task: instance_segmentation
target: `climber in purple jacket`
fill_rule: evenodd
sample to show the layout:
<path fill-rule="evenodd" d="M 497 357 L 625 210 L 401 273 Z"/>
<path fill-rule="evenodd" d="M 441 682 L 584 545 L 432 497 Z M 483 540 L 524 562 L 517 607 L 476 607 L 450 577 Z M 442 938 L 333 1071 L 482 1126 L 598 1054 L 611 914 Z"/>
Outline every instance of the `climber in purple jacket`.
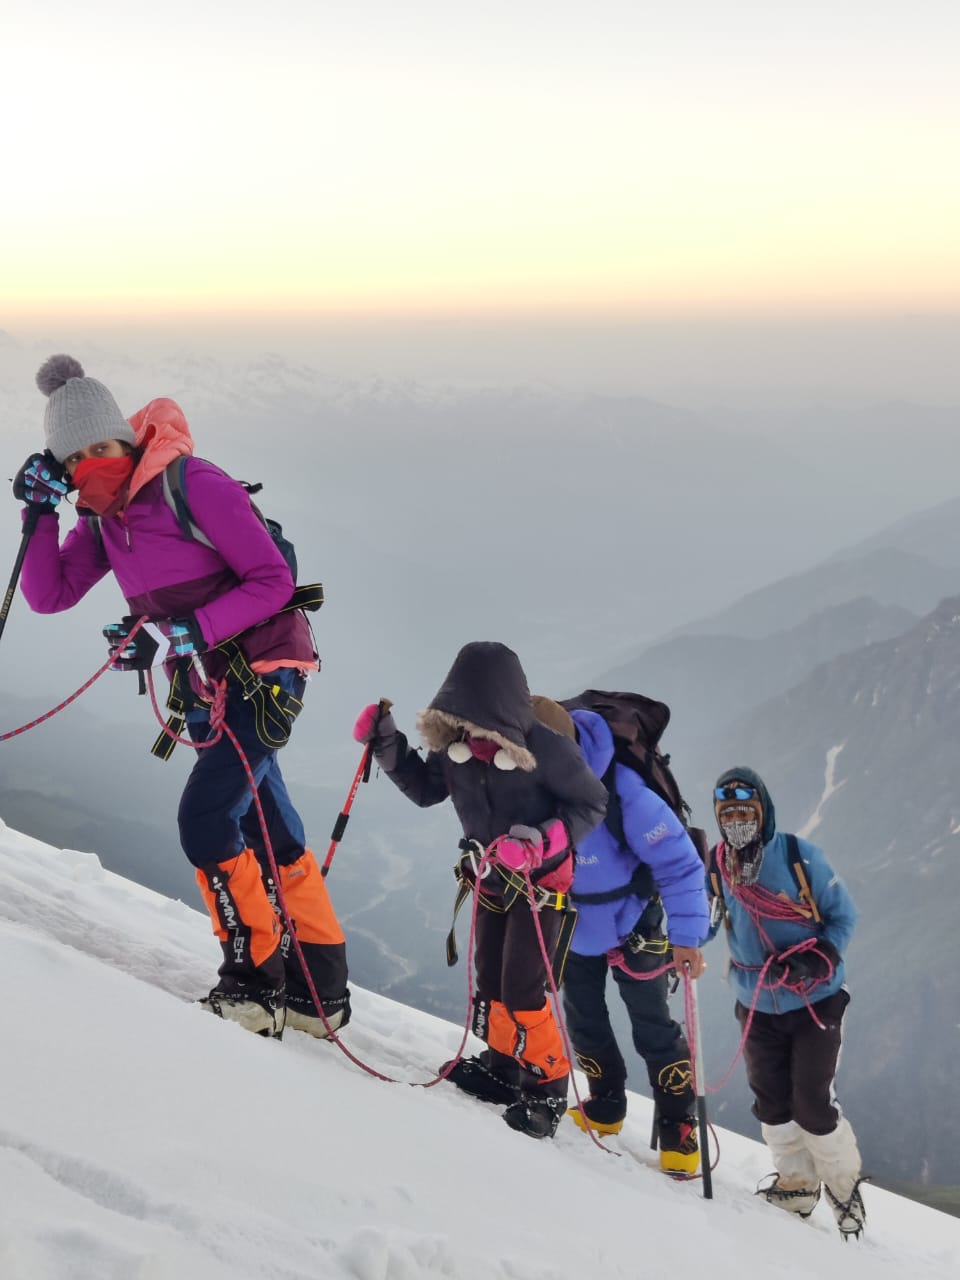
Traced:
<path fill-rule="evenodd" d="M 22 592 L 35 612 L 56 613 L 69 609 L 112 570 L 126 600 L 128 616 L 104 629 L 115 671 L 145 670 L 160 657 L 181 678 L 188 730 L 196 743 L 215 736 L 210 721 L 212 682 L 226 679 L 225 719 L 248 757 L 279 872 L 280 886 L 324 1013 L 320 1018 L 294 948 L 285 945 L 265 845 L 244 766 L 228 735 L 198 752 L 178 809 L 180 838 L 224 952 L 218 982 L 203 1002 L 212 1012 L 262 1034 L 279 1035 L 285 1024 L 321 1037 L 347 1021 L 350 1009 L 344 939 L 323 880 L 279 770 L 276 746 L 299 712 L 308 675 L 320 665 L 308 622 L 301 610 L 290 607 L 295 587 L 291 571 L 241 485 L 211 463 L 193 457 L 193 440 L 183 412 L 172 399 L 155 399 L 127 421 L 107 387 L 87 376 L 74 358 L 57 354 L 40 367 L 36 382 L 48 398 L 44 421 L 46 450 L 27 459 L 14 481 L 14 495 L 38 516 L 22 568 Z M 166 468 L 184 457 L 183 485 L 193 522 L 206 541 L 188 538 L 163 489 Z M 60 545 L 58 503 L 75 489 L 79 520 Z M 263 715 L 279 717 L 280 733 L 264 734 Z M 130 636 L 138 619 L 145 616 L 154 627 Z M 230 639 L 238 645 L 229 658 L 219 647 Z"/>

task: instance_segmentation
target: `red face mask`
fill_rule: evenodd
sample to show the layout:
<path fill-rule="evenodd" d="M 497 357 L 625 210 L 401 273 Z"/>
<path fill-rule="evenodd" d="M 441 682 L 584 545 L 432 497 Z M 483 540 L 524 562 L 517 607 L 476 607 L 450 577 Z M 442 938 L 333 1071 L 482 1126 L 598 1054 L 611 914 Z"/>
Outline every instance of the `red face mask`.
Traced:
<path fill-rule="evenodd" d="M 98 458 L 85 458 L 75 468 L 72 479 L 78 490 L 78 504 L 88 508 L 101 517 L 111 515 L 118 509 L 135 466 L 135 458 L 130 453 L 120 457 Z"/>

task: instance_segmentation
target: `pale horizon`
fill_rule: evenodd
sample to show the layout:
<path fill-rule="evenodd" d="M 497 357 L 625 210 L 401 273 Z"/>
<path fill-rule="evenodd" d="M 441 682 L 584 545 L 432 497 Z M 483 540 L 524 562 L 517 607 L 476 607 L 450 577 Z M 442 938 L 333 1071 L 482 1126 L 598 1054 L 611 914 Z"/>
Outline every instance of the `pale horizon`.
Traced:
<path fill-rule="evenodd" d="M 298 317 L 557 313 L 671 319 L 703 316 L 948 313 L 960 308 L 960 177 L 953 162 L 960 91 L 955 71 L 960 15 L 954 5 L 772 4 L 683 0 L 671 8 L 614 0 L 566 6 L 494 3 L 477 12 L 435 0 L 413 0 L 401 9 L 373 0 L 335 11 L 299 0 L 275 8 L 172 0 L 159 13 L 101 0 L 77 10 L 62 0 L 11 0 L 0 55 L 0 105 L 8 122 L 0 263 L 3 328 L 43 321 L 170 320 L 254 313 Z"/>

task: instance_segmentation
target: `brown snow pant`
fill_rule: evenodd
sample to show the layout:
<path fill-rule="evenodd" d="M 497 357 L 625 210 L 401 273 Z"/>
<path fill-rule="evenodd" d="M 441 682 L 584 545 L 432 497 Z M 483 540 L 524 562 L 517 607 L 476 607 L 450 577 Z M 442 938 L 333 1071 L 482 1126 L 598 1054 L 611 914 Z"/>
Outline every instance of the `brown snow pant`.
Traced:
<path fill-rule="evenodd" d="M 812 1005 L 822 1027 L 817 1024 L 806 1007 L 778 1014 L 755 1012 L 744 1047 L 744 1055 L 749 1085 L 754 1095 L 753 1113 L 765 1125 L 779 1125 L 794 1121 L 807 1133 L 821 1135 L 832 1133 L 837 1127 L 840 1112 L 834 1104 L 834 1081 L 841 1045 L 841 1023 L 850 998 L 846 990 L 842 990 Z M 736 1005 L 736 1015 L 742 1027 L 747 1023 L 748 1010 L 739 1000 Z"/>

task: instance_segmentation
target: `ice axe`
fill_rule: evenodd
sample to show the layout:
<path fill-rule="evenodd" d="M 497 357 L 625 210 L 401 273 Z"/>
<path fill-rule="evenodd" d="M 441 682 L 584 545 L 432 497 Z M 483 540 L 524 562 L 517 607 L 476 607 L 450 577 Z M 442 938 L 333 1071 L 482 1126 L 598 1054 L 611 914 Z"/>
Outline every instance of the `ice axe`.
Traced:
<path fill-rule="evenodd" d="M 696 1085 L 696 1099 L 704 1199 L 712 1199 L 712 1173 L 710 1163 L 709 1140 L 709 1129 L 705 1093 L 706 1089 L 697 987 L 697 983 L 687 973 L 686 978 L 689 1000 L 689 1007 L 693 1024 L 694 1052 L 694 1065 Z"/>
<path fill-rule="evenodd" d="M 365 744 L 361 758 L 344 805 L 335 822 L 328 851 L 321 869 L 322 876 L 326 877 L 339 844 L 343 837 L 349 818 L 352 806 L 361 782 L 368 782 L 371 774 L 373 754 L 372 740 Z M 379 700 L 375 728 L 383 716 L 391 709 L 392 703 L 389 699 L 383 698 Z"/>

